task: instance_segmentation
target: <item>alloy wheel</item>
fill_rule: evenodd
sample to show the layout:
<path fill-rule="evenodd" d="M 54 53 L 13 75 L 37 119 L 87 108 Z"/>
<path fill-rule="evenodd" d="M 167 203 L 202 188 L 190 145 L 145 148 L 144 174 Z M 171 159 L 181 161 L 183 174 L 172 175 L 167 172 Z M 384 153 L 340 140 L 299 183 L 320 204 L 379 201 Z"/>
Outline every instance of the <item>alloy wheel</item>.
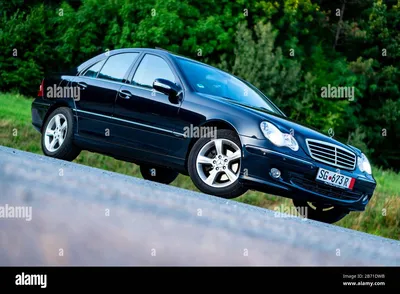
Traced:
<path fill-rule="evenodd" d="M 46 149 L 50 152 L 54 152 L 56 151 L 61 147 L 65 140 L 67 132 L 68 127 L 68 123 L 66 117 L 62 114 L 58 113 L 60 114 L 57 114 L 51 119 L 46 128 L 45 135 L 45 145 Z"/>
<path fill-rule="evenodd" d="M 223 139 L 214 139 L 205 144 L 198 153 L 196 160 L 196 166 L 197 172 L 202 181 L 208 185 L 215 188 L 221 188 L 226 187 L 234 183 L 238 180 L 240 172 L 241 156 L 241 150 L 235 143 L 230 140 L 221 138 Z"/>

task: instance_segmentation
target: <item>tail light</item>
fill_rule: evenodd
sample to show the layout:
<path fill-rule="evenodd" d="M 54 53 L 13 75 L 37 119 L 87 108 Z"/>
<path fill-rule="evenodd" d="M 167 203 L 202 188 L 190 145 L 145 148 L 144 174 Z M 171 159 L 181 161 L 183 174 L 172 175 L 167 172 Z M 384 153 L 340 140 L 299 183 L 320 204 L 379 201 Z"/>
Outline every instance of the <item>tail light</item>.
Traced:
<path fill-rule="evenodd" d="M 39 92 L 38 90 L 38 95 L 39 97 L 43 97 L 43 89 L 44 85 L 44 81 L 43 79 L 40 85 Z"/>

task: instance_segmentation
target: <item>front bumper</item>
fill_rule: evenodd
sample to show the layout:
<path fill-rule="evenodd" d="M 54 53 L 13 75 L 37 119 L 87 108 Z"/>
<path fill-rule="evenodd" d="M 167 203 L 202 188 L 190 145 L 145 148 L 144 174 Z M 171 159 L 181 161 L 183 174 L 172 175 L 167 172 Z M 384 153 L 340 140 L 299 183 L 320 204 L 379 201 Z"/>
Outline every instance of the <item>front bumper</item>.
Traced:
<path fill-rule="evenodd" d="M 294 199 L 299 199 L 314 202 L 322 202 L 343 207 L 350 211 L 363 211 L 370 200 L 376 187 L 376 183 L 373 177 L 356 170 L 352 171 L 341 170 L 340 173 L 356 179 L 355 183 L 352 190 L 338 188 L 315 181 L 319 167 L 324 168 L 329 170 L 336 171 L 336 168 L 316 161 L 311 158 L 302 157 L 276 150 L 272 148 L 267 148 L 258 143 L 265 140 L 256 140 L 248 138 L 241 138 L 243 146 L 243 153 L 242 172 L 240 177 L 241 181 L 251 189 Z M 270 175 L 270 171 L 273 168 L 280 169 L 281 175 L 277 180 Z"/>

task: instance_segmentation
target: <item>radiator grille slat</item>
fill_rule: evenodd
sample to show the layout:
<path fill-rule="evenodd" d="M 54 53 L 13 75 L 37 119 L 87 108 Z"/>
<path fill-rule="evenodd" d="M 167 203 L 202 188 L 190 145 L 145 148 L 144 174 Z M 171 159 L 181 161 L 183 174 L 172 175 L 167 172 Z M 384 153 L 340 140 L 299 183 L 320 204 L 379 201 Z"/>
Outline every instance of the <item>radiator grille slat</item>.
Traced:
<path fill-rule="evenodd" d="M 352 152 L 340 146 L 325 142 L 317 140 L 310 139 L 306 139 L 307 148 L 309 153 L 312 158 L 316 160 L 327 164 L 336 167 L 349 170 L 354 170 L 356 165 L 356 155 Z"/>

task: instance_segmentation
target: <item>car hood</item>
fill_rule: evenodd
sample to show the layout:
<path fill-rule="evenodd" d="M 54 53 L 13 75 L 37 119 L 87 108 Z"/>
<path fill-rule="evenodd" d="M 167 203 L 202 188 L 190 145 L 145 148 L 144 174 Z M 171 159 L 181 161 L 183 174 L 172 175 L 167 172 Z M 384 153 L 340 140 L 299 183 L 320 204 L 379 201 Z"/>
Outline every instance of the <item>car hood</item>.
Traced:
<path fill-rule="evenodd" d="M 239 108 L 245 112 L 248 112 L 258 116 L 261 120 L 265 120 L 270 122 L 277 126 L 281 131 L 290 133 L 292 129 L 296 138 L 301 137 L 305 142 L 305 139 L 313 139 L 322 141 L 337 145 L 348 150 L 353 152 L 358 155 L 362 154 L 360 150 L 350 145 L 345 144 L 328 136 L 309 126 L 304 126 L 284 116 L 262 109 L 242 104 L 226 99 L 218 97 L 214 97 L 225 103 L 230 104 L 232 107 Z M 209 97 L 211 95 L 203 95 Z"/>
<path fill-rule="evenodd" d="M 326 135 L 311 127 L 302 125 L 286 117 L 270 112 L 267 110 L 259 109 L 244 105 L 239 105 L 240 107 L 245 108 L 249 110 L 254 113 L 256 113 L 262 118 L 274 124 L 281 129 L 282 132 L 293 133 L 296 137 L 300 136 L 303 140 L 307 139 L 311 139 L 318 140 L 334 144 L 351 151 L 358 155 L 361 153 L 360 150 L 352 146 L 343 143 L 327 135 Z"/>

